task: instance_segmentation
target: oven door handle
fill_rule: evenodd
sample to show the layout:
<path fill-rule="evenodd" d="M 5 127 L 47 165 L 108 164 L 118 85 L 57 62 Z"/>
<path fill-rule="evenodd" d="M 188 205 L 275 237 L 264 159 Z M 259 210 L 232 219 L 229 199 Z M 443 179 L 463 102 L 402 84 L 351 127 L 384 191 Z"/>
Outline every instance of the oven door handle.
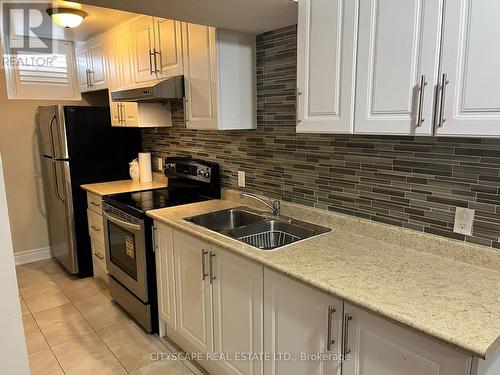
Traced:
<path fill-rule="evenodd" d="M 103 216 L 108 220 L 124 228 L 133 231 L 137 231 L 135 232 L 141 231 L 141 226 L 139 225 L 130 223 L 117 218 L 115 216 L 111 216 L 106 210 L 103 210 Z"/>

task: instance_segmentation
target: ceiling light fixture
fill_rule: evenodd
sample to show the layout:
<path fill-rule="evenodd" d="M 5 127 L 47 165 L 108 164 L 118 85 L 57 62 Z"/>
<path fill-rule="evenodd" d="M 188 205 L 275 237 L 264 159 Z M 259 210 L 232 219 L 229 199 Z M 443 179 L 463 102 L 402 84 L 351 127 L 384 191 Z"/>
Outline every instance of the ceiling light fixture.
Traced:
<path fill-rule="evenodd" d="M 66 8 L 51 8 L 46 10 L 47 12 L 54 22 L 60 26 L 67 28 L 74 28 L 80 25 L 85 17 L 87 16 L 87 13 L 78 9 Z"/>

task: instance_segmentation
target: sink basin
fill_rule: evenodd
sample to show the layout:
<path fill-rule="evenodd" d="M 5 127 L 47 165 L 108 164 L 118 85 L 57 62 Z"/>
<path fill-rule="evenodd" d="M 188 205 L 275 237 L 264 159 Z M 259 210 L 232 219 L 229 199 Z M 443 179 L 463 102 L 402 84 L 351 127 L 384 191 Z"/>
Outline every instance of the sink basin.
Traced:
<path fill-rule="evenodd" d="M 263 250 L 273 250 L 292 243 L 309 238 L 331 231 L 329 228 L 293 219 L 280 216 L 278 217 L 256 212 L 251 209 L 244 207 L 238 207 L 230 209 L 223 210 L 186 218 L 184 220 L 217 232 Z"/>
<path fill-rule="evenodd" d="M 320 233 L 311 228 L 293 224 L 287 221 L 275 220 L 269 220 L 264 222 L 249 225 L 229 231 L 227 235 L 253 246 L 263 250 L 270 250 L 293 243 L 300 240 L 308 238 Z"/>
<path fill-rule="evenodd" d="M 209 213 L 187 218 L 185 220 L 214 231 L 221 232 L 248 225 L 265 221 L 266 217 L 248 211 L 240 208 L 234 208 L 225 210 Z"/>

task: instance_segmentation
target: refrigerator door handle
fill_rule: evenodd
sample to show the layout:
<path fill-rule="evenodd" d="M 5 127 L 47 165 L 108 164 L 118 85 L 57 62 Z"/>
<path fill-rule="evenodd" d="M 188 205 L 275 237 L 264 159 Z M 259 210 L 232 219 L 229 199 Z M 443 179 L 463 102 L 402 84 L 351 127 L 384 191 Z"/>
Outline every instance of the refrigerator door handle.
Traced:
<path fill-rule="evenodd" d="M 59 185 L 58 180 L 56 167 L 56 163 L 53 162 L 52 164 L 53 168 L 54 180 L 54 187 L 56 195 L 59 200 L 64 203 L 64 199 L 61 196 L 59 190 Z"/>
<path fill-rule="evenodd" d="M 56 119 L 56 116 L 53 116 L 50 122 L 49 129 L 51 145 L 51 155 L 52 157 L 56 157 L 55 152 L 55 147 L 53 133 L 53 125 Z"/>

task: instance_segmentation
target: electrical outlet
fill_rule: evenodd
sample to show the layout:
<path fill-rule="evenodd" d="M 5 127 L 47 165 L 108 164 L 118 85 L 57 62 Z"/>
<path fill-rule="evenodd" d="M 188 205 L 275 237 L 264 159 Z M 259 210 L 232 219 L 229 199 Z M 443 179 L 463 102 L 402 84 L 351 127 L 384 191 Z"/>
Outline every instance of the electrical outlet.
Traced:
<path fill-rule="evenodd" d="M 163 171 L 163 159 L 161 157 L 157 157 L 157 171 Z"/>
<path fill-rule="evenodd" d="M 238 186 L 241 187 L 245 187 L 246 185 L 245 176 L 245 172 L 243 171 L 238 171 Z"/>
<path fill-rule="evenodd" d="M 465 235 L 470 236 L 472 235 L 472 231 L 474 218 L 475 214 L 475 210 L 465 208 L 457 207 L 456 210 L 454 226 L 454 232 Z"/>

